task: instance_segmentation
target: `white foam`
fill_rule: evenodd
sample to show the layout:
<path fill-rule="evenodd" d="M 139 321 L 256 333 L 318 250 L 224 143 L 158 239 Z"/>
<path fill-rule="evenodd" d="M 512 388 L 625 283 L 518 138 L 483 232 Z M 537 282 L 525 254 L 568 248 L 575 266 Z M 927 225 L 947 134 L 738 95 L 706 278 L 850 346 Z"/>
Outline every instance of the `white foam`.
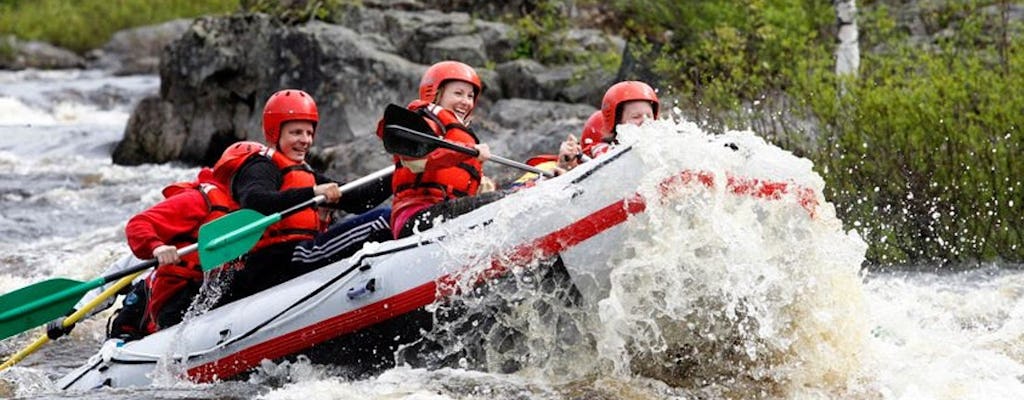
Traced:
<path fill-rule="evenodd" d="M 0 96 L 0 125 L 52 125 L 56 123 L 55 118 L 48 112 L 31 107 L 27 105 L 18 99 L 12 97 Z"/>

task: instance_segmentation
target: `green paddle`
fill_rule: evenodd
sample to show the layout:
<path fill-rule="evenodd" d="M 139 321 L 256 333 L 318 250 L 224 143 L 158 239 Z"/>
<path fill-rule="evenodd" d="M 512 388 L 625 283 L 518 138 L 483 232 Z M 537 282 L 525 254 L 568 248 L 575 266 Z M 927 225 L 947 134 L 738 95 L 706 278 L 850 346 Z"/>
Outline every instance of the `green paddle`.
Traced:
<path fill-rule="evenodd" d="M 284 217 L 306 208 L 320 203 L 326 199 L 322 194 L 311 199 L 280 212 L 268 216 L 264 216 L 258 212 L 246 209 L 239 210 L 203 225 L 199 231 L 199 252 L 200 262 L 204 267 L 208 265 L 217 266 L 247 253 L 258 241 L 267 227 L 279 221 Z M 372 181 L 384 179 L 393 173 L 395 167 L 393 165 L 374 172 L 340 187 L 342 194 Z"/>
<path fill-rule="evenodd" d="M 63 278 L 54 278 L 31 285 L 0 296 L 0 340 L 36 327 L 66 314 L 84 294 L 93 289 L 134 273 L 157 266 L 158 260 L 152 259 L 117 272 L 84 282 Z M 323 201 L 323 196 L 319 196 L 281 212 L 266 216 L 252 210 L 241 209 L 203 225 L 199 231 L 199 243 L 178 249 L 179 257 L 199 250 L 202 269 L 207 271 L 248 252 L 259 239 L 267 227 L 288 215 Z M 390 166 L 344 185 L 340 188 L 343 193 L 371 181 L 384 179 L 393 172 L 395 166 Z"/>
<path fill-rule="evenodd" d="M 54 278 L 31 285 L 0 296 L 0 318 L 0 340 L 43 324 L 62 316 L 72 309 L 84 294 L 93 289 L 140 271 L 155 267 L 159 262 L 155 259 L 151 259 L 123 270 L 85 282 L 64 278 Z M 178 249 L 179 256 L 195 252 L 199 246 L 195 244 Z"/>
<path fill-rule="evenodd" d="M 324 201 L 326 197 L 321 194 L 311 199 L 278 213 L 265 216 L 258 212 L 247 209 L 238 210 L 201 226 L 199 232 L 199 251 L 200 263 L 206 271 L 208 265 L 217 266 L 234 259 L 247 252 L 259 241 L 267 227 L 296 212 Z"/>

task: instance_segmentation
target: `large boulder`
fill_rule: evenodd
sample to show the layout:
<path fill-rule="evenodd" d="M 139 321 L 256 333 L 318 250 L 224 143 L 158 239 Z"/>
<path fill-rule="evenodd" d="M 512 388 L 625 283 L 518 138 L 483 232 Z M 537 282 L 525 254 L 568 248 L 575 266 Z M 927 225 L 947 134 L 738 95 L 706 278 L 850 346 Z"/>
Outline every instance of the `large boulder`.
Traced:
<path fill-rule="evenodd" d="M 384 104 L 404 102 L 413 93 L 424 68 L 392 54 L 379 51 L 366 43 L 359 34 L 345 27 L 318 22 L 292 27 L 284 26 L 265 15 L 245 14 L 221 18 L 204 18 L 196 20 L 180 39 L 168 46 L 160 64 L 161 89 L 158 101 L 168 104 L 137 108 L 132 117 L 147 120 L 146 124 L 129 124 L 124 138 L 113 155 L 116 163 L 163 162 L 165 157 L 208 165 L 214 162 L 224 147 L 237 140 L 262 140 L 261 119 L 263 102 L 274 92 L 283 88 L 297 88 L 311 93 L 317 100 L 321 117 L 317 141 L 319 145 L 327 146 L 349 141 L 356 134 L 370 134 Z M 147 147 L 156 144 L 148 136 L 184 138 L 184 144 L 167 150 Z"/>
<path fill-rule="evenodd" d="M 165 47 L 184 33 L 193 21 L 189 19 L 179 19 L 164 23 L 119 31 L 101 48 L 91 51 L 86 55 L 90 58 L 89 67 L 108 70 L 117 75 L 146 74 L 155 74 L 159 72 L 160 57 Z"/>
<path fill-rule="evenodd" d="M 124 137 L 113 154 L 115 163 L 132 164 L 177 160 L 210 166 L 230 143 L 241 140 L 262 141 L 261 118 L 263 104 L 273 92 L 287 87 L 305 90 L 316 98 L 321 118 L 312 161 L 340 179 L 356 177 L 392 163 L 374 132 L 385 105 L 392 103 L 403 105 L 416 96 L 420 77 L 429 64 L 449 58 L 461 59 L 476 67 L 486 88 L 473 114 L 472 128 L 500 155 L 521 160 L 537 153 L 556 153 L 559 142 L 571 133 L 577 134 L 607 86 L 608 75 L 567 67 L 547 67 L 519 60 L 495 71 L 483 67 L 507 60 L 495 55 L 512 45 L 507 25 L 471 19 L 467 14 L 394 10 L 386 12 L 368 7 L 355 7 L 339 19 L 345 26 L 317 21 L 292 26 L 262 14 L 242 14 L 225 17 L 197 19 L 180 37 L 167 46 L 160 60 L 161 94 L 146 100 L 134 111 Z"/>
<path fill-rule="evenodd" d="M 489 61 L 501 62 L 510 59 L 517 40 L 513 29 L 505 24 L 474 19 L 468 14 L 459 12 L 447 13 L 436 10 L 419 10 L 411 11 L 365 7 L 354 7 L 339 15 L 334 22 L 352 29 L 371 38 L 380 49 L 391 52 L 417 63 L 427 64 L 446 59 L 459 60 L 475 66 L 482 66 Z"/>
<path fill-rule="evenodd" d="M 85 59 L 72 51 L 43 42 L 35 41 L 25 41 L 9 36 L 0 36 L 0 69 L 20 70 L 29 68 L 44 69 L 62 69 L 83 68 L 86 64 Z"/>

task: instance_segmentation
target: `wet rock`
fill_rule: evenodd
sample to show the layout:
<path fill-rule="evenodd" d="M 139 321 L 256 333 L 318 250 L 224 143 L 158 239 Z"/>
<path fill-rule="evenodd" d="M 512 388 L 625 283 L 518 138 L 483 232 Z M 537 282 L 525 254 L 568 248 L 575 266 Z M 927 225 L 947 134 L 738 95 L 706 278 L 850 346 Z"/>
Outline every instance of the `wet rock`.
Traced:
<path fill-rule="evenodd" d="M 182 147 L 187 139 L 187 132 L 184 127 L 185 123 L 175 112 L 173 104 L 153 95 L 144 99 L 137 105 L 130 118 L 126 127 L 126 132 L 132 133 L 119 143 L 112 154 L 113 163 L 124 165 L 137 165 L 149 163 L 163 163 L 175 160 L 180 155 Z"/>
<path fill-rule="evenodd" d="M 547 67 L 533 60 L 527 59 L 520 59 L 501 64 L 496 68 L 501 77 L 500 83 L 505 95 L 510 98 L 518 97 L 539 100 L 554 100 L 566 102 L 577 102 L 598 105 L 603 97 L 604 90 L 614 82 L 614 74 L 604 71 L 600 68 L 593 68 L 586 66 L 571 66 Z"/>
<path fill-rule="evenodd" d="M 189 19 L 180 19 L 160 24 L 130 29 L 117 32 L 102 48 L 91 51 L 88 55 L 90 59 L 89 67 L 108 70 L 117 75 L 146 74 L 157 74 L 159 67 L 160 57 L 165 47 L 184 33 L 193 21 Z"/>
<path fill-rule="evenodd" d="M 416 63 L 429 64 L 442 59 L 456 59 L 478 67 L 489 61 L 505 61 L 509 59 L 516 42 L 513 29 L 505 24 L 474 19 L 465 13 L 447 13 L 436 10 L 422 10 L 410 11 L 363 7 L 350 9 L 333 22 L 350 28 L 364 35 L 379 35 L 387 41 L 377 47 L 382 50 L 388 49 L 398 55 Z"/>
<path fill-rule="evenodd" d="M 383 106 L 389 103 L 405 104 L 411 93 L 416 93 L 416 86 L 425 66 L 415 64 L 389 53 L 382 52 L 367 44 L 359 34 L 345 27 L 315 21 L 298 27 L 287 27 L 264 15 L 246 14 L 221 18 L 204 18 L 197 20 L 181 38 L 168 46 L 161 63 L 161 99 L 166 105 L 157 110 L 140 107 L 133 113 L 133 119 L 145 117 L 135 115 L 148 113 L 147 131 L 137 129 L 138 125 L 129 124 L 117 160 L 162 160 L 166 157 L 206 165 L 212 164 L 227 145 L 238 140 L 262 140 L 261 119 L 263 104 L 272 93 L 283 88 L 303 89 L 316 97 L 321 117 L 317 140 L 319 145 L 328 146 L 352 140 L 354 132 L 371 133 Z M 162 140 L 145 139 L 146 135 L 184 138 L 183 145 L 158 148 Z"/>
<path fill-rule="evenodd" d="M 476 67 L 486 88 L 473 117 L 482 139 L 507 157 L 524 159 L 536 151 L 554 152 L 567 133 L 577 133 L 592 110 L 610 81 L 610 76 L 586 67 L 548 67 L 525 60 L 509 62 L 492 71 L 484 66 L 507 61 L 508 50 L 514 47 L 513 29 L 505 24 L 474 19 L 465 13 L 445 13 L 434 10 L 382 10 L 370 6 L 349 8 L 335 16 L 337 24 L 315 21 L 292 26 L 260 13 L 196 19 L 181 36 L 166 47 L 160 62 L 161 88 L 159 98 L 151 99 L 136 109 L 113 158 L 119 163 L 161 162 L 175 160 L 210 166 L 230 143 L 241 140 L 263 141 L 261 125 L 262 105 L 273 92 L 286 88 L 304 89 L 316 98 L 321 118 L 316 141 L 318 162 L 342 174 L 364 174 L 390 164 L 390 155 L 383 153 L 374 129 L 387 103 L 404 105 L 417 96 L 419 80 L 428 65 L 443 59 L 458 59 Z M 595 46 L 589 32 L 574 35 L 576 46 Z M 501 103 L 503 99 L 523 97 L 537 101 Z M 574 107 L 564 102 L 585 102 Z M 489 120 L 492 108 L 497 120 Z M 401 3 L 410 9 L 417 5 Z M 521 117 L 502 117 L 512 113 Z"/>
<path fill-rule="evenodd" d="M 72 51 L 43 42 L 35 41 L 24 41 L 11 36 L 2 36 L 0 40 L 0 69 L 20 70 L 29 68 L 44 69 L 62 69 L 83 68 L 86 64 L 85 59 Z"/>

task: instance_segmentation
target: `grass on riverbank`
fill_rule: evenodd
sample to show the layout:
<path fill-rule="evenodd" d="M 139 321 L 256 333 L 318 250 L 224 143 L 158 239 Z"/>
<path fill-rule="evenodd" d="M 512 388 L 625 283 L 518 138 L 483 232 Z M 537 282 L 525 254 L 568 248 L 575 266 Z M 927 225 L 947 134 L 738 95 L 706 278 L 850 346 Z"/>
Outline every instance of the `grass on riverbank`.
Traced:
<path fill-rule="evenodd" d="M 232 12 L 239 8 L 239 0 L 80 0 L 76 1 L 56 0 L 0 0 L 0 36 L 13 35 L 24 40 L 40 40 L 81 53 L 100 47 L 116 32 L 123 29 L 163 22 L 179 18 L 188 18 L 209 14 Z"/>

